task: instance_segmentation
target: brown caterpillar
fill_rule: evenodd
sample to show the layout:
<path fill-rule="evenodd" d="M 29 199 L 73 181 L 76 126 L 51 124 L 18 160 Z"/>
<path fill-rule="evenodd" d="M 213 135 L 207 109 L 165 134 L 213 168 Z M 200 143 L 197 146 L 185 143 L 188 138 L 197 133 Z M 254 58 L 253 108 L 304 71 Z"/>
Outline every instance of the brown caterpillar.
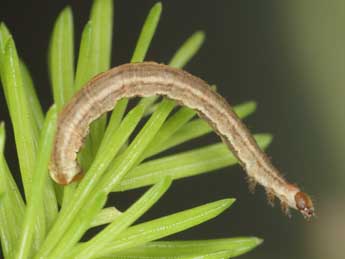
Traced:
<path fill-rule="evenodd" d="M 59 116 L 58 125 L 50 166 L 51 177 L 59 184 L 68 184 L 82 173 L 76 160 L 78 152 L 83 144 L 83 140 L 87 134 L 90 123 L 106 112 L 112 110 L 120 98 L 143 97 L 158 95 L 166 96 L 184 106 L 196 110 L 201 117 L 206 120 L 238 159 L 241 165 L 247 173 L 252 183 L 260 183 L 266 190 L 272 202 L 274 196 L 279 198 L 285 211 L 290 207 L 298 210 L 308 219 L 314 215 L 314 208 L 310 197 L 296 186 L 287 182 L 280 174 L 257 144 L 246 127 L 237 116 L 225 99 L 211 89 L 209 85 L 202 80 L 182 70 L 151 62 L 145 62 L 121 65 L 99 75 L 93 79 L 83 88 L 79 91 L 65 107 Z"/>

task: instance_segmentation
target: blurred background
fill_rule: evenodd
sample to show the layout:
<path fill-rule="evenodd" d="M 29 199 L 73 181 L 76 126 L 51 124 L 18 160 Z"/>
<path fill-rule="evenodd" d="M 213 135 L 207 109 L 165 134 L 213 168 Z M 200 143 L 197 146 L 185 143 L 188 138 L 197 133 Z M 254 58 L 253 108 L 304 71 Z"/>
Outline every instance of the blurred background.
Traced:
<path fill-rule="evenodd" d="M 268 150 L 269 156 L 291 182 L 296 182 L 313 196 L 316 206 L 317 218 L 309 223 L 296 213 L 289 219 L 280 212 L 279 206 L 273 209 L 268 206 L 262 188 L 254 195 L 249 194 L 243 171 L 237 166 L 214 173 L 176 181 L 168 192 L 143 220 L 153 218 L 215 200 L 233 196 L 238 200 L 233 207 L 212 221 L 171 237 L 169 239 L 200 239 L 255 235 L 266 240 L 259 248 L 240 258 L 292 258 L 296 259 L 307 258 L 345 258 L 345 175 L 344 171 L 345 133 L 345 1 L 301 0 L 279 1 L 269 0 L 251 1 L 247 0 L 217 1 L 171 1 L 163 1 L 163 14 L 147 59 L 167 63 L 179 45 L 196 30 L 203 29 L 206 34 L 206 41 L 198 55 L 186 66 L 186 70 L 218 86 L 218 90 L 233 104 L 254 99 L 258 104 L 257 112 L 245 122 L 253 132 L 268 132 L 274 134 L 274 140 Z M 13 34 L 19 53 L 29 67 L 45 110 L 52 104 L 47 68 L 47 48 L 54 21 L 61 10 L 68 4 L 72 6 L 74 15 L 76 44 L 80 39 L 81 30 L 88 18 L 91 1 L 25 1 L 1 0 L 0 19 L 5 22 Z M 143 22 L 150 8 L 156 1 L 116 0 L 115 5 L 112 66 L 128 62 L 130 58 Z M 3 93 L 0 91 L 0 119 L 6 122 L 8 135 L 7 156 L 13 171 L 17 170 L 13 138 Z M 131 203 L 145 190 L 142 189 L 114 195 L 115 205 L 122 209 Z M 211 140 L 206 138 L 205 143 Z"/>

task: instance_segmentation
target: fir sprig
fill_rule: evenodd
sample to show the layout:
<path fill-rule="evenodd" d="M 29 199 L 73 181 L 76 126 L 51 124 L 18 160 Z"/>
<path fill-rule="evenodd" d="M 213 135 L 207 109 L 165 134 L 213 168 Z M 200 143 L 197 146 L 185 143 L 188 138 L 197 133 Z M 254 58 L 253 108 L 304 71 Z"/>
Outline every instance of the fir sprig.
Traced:
<path fill-rule="evenodd" d="M 26 199 L 21 196 L 6 161 L 4 153 L 5 139 L 5 124 L 0 122 L 0 234 L 2 251 L 5 258 L 126 258 L 207 258 L 211 259 L 235 257 L 253 249 L 262 242 L 259 238 L 251 237 L 187 241 L 154 241 L 212 219 L 231 206 L 235 199 L 226 199 L 213 202 L 140 224 L 133 225 L 167 190 L 173 180 L 209 172 L 235 164 L 236 160 L 222 142 L 163 157 L 147 160 L 154 155 L 178 145 L 213 132 L 203 120 L 195 118 L 196 112 L 187 108 L 177 108 L 173 101 L 164 99 L 160 101 L 155 97 L 141 99 L 137 105 L 126 113 L 128 100 L 120 100 L 109 117 L 104 116 L 93 124 L 88 138 L 79 158 L 86 174 L 82 181 L 63 188 L 54 184 L 48 176 L 48 166 L 58 113 L 75 92 L 94 76 L 110 67 L 112 39 L 113 0 L 95 0 L 92 7 L 90 18 L 83 30 L 79 49 L 77 67 L 74 66 L 74 30 L 72 9 L 68 7 L 62 10 L 55 23 L 49 49 L 49 68 L 55 105 L 44 115 L 28 69 L 18 56 L 12 36 L 4 23 L 0 23 L 0 77 L 14 131 L 15 142 Z M 140 62 L 144 60 L 158 25 L 162 10 L 162 3 L 157 3 L 151 9 L 143 26 L 130 62 Z M 172 67 L 183 68 L 199 50 L 205 38 L 203 31 L 197 31 L 181 45 L 169 63 Z M 104 208 L 108 193 L 127 190 L 154 185 L 125 211 L 121 212 L 114 207 Z M 236 112 L 242 119 L 254 112 L 256 107 L 254 101 L 235 106 Z M 88 229 L 105 224 L 104 229 L 86 242 L 79 242 Z M 262 149 L 272 141 L 269 134 L 258 134 L 254 136 Z M 145 116 L 150 116 L 137 135 L 133 136 L 134 131 Z"/>

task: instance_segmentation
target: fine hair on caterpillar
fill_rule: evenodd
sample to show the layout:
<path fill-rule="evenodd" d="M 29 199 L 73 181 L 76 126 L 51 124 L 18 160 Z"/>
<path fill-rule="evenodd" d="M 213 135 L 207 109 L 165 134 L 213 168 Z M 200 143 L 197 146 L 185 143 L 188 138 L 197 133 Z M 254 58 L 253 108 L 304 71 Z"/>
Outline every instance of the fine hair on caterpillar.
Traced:
<path fill-rule="evenodd" d="M 272 164 L 265 153 L 261 150 L 247 128 L 233 111 L 228 102 L 201 79 L 183 70 L 152 62 L 123 64 L 97 76 L 86 84 L 71 100 L 64 108 L 59 116 L 57 130 L 50 165 L 50 175 L 59 184 L 68 184 L 80 176 L 81 170 L 77 162 L 77 153 L 80 149 L 89 127 L 92 122 L 103 114 L 113 109 L 117 102 L 123 98 L 157 96 L 165 96 L 175 101 L 179 104 L 195 110 L 214 130 L 237 158 L 240 164 L 247 173 L 251 190 L 257 182 L 265 188 L 269 198 L 269 202 L 273 203 L 273 198 L 277 197 L 281 202 L 283 210 L 287 212 L 290 207 L 300 211 L 305 218 L 310 219 L 314 214 L 314 207 L 310 197 L 296 186 L 286 181 Z"/>

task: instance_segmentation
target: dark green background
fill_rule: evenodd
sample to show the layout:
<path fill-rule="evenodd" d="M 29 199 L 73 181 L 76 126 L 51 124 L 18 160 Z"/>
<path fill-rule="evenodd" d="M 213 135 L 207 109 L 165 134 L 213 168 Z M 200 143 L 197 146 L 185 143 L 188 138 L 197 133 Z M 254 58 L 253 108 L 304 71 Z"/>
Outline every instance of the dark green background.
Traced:
<path fill-rule="evenodd" d="M 344 33 L 345 11 L 344 1 L 301 0 L 281 1 L 268 0 L 252 1 L 247 0 L 217 1 L 163 1 L 163 15 L 147 59 L 167 63 L 178 46 L 195 31 L 201 29 L 206 32 L 206 41 L 200 52 L 187 66 L 187 70 L 218 86 L 219 90 L 233 105 L 250 99 L 258 102 L 258 111 L 245 122 L 253 132 L 271 132 L 274 136 L 274 140 L 268 151 L 273 161 L 291 182 L 295 182 L 312 194 L 316 202 L 318 218 L 309 224 L 295 212 L 292 219 L 285 217 L 278 208 L 273 209 L 267 206 L 264 193 L 261 188 L 253 195 L 249 194 L 242 170 L 238 167 L 222 170 L 217 173 L 176 181 L 171 189 L 143 219 L 149 219 L 225 197 L 234 197 L 238 199 L 232 208 L 212 221 L 174 236 L 169 239 L 198 239 L 253 235 L 265 238 L 264 244 L 253 252 L 240 258 L 344 258 L 345 225 L 344 172 L 343 159 L 345 150 L 344 129 L 345 37 Z M 13 34 L 19 53 L 28 65 L 31 71 L 44 108 L 47 109 L 52 102 L 47 70 L 47 46 L 55 18 L 64 6 L 69 3 L 73 9 L 77 44 L 81 31 L 88 18 L 91 1 L 18 1 L 2 0 L 0 6 L 0 20 L 5 22 Z M 149 0 L 119 0 L 115 2 L 114 31 L 112 66 L 129 62 L 141 26 L 149 9 L 156 2 Z M 17 171 L 13 137 L 3 95 L 0 91 L 0 119 L 6 121 L 8 134 L 7 156 L 13 171 Z M 142 189 L 112 196 L 117 207 L 125 208 L 142 193 Z M 196 146 L 215 139 L 211 137 L 193 142 Z"/>

